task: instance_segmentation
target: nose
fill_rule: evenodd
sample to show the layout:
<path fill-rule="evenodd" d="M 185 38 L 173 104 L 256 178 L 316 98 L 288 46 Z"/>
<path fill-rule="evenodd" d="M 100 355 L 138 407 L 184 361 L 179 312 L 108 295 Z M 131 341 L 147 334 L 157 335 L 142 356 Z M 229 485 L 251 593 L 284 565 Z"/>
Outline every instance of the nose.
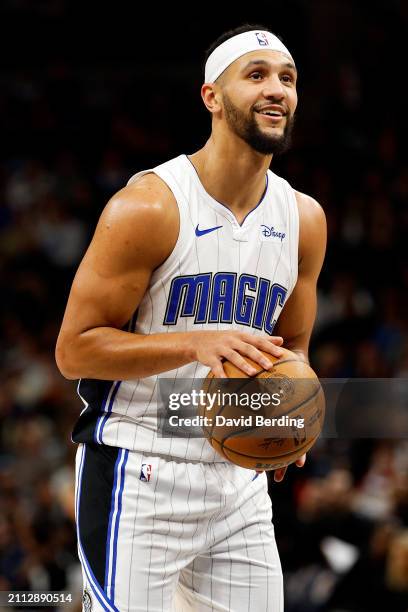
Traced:
<path fill-rule="evenodd" d="M 264 94 L 265 98 L 272 98 L 278 100 L 282 100 L 285 96 L 285 89 L 280 79 L 278 73 L 270 76 L 265 83 Z"/>

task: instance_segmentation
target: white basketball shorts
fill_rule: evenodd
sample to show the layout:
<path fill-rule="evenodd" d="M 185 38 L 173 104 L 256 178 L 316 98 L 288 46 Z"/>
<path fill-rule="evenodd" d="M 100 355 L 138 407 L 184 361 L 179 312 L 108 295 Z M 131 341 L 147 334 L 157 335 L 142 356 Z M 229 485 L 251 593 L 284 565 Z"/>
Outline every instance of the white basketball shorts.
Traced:
<path fill-rule="evenodd" d="M 118 612 L 283 612 L 282 573 L 274 535 L 271 507 L 265 472 L 257 477 L 255 472 L 226 463 L 206 463 L 186 461 L 164 456 L 151 456 L 128 450 L 96 444 L 86 443 L 78 446 L 76 465 L 76 514 L 78 546 L 84 581 L 83 610 L 87 612 L 107 611 Z"/>

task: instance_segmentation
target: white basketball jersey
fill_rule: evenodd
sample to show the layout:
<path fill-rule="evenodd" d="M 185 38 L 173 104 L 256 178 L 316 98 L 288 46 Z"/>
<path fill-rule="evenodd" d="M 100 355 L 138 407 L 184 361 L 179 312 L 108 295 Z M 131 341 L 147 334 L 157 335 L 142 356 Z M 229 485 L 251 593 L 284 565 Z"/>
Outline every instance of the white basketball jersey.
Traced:
<path fill-rule="evenodd" d="M 165 262 L 154 271 L 145 295 L 127 328 L 129 332 L 144 334 L 208 330 L 241 329 L 252 334 L 272 335 L 274 326 L 284 305 L 297 282 L 299 226 L 298 211 L 294 191 L 285 180 L 268 170 L 264 195 L 240 225 L 231 211 L 206 192 L 193 165 L 186 155 L 181 155 L 161 165 L 134 175 L 129 182 L 133 182 L 145 174 L 154 172 L 168 185 L 178 204 L 180 219 L 179 235 L 174 249 Z M 93 442 L 154 454 L 163 454 L 190 460 L 210 462 L 223 460 L 204 438 L 162 437 L 157 428 L 157 395 L 159 378 L 181 379 L 204 378 L 209 369 L 196 361 L 171 371 L 132 381 L 107 381 L 81 380 L 77 390 L 86 405 L 74 429 L 73 441 Z"/>

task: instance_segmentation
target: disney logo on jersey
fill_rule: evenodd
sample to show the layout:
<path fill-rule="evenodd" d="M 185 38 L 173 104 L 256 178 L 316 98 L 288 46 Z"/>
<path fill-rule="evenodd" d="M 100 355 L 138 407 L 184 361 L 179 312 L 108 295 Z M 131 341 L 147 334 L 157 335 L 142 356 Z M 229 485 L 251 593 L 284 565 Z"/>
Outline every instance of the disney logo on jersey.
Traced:
<path fill-rule="evenodd" d="M 278 283 L 272 283 L 267 279 L 244 273 L 240 275 L 232 272 L 218 272 L 179 276 L 172 279 L 163 324 L 168 325 L 177 325 L 180 319 L 184 317 L 192 317 L 195 324 L 236 323 L 262 330 L 271 336 L 276 321 L 285 302 L 288 290 Z"/>
<path fill-rule="evenodd" d="M 286 236 L 287 235 L 283 232 L 278 231 L 272 226 L 262 225 L 260 226 L 261 234 L 261 241 L 270 240 L 280 240 L 282 243 Z"/>

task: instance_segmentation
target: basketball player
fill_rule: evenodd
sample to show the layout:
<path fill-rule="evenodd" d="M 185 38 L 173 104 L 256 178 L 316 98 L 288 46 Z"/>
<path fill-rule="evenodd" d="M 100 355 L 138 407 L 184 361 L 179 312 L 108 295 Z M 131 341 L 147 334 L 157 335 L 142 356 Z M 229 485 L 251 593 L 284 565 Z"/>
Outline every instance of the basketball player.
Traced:
<path fill-rule="evenodd" d="M 225 357 L 249 375 L 255 373 L 242 357 L 247 356 L 265 368 L 272 366 L 259 350 L 279 357 L 281 343 L 306 359 L 316 308 L 316 284 L 325 251 L 325 220 L 321 207 L 310 197 L 293 190 L 286 181 L 269 170 L 273 155 L 288 147 L 297 102 L 296 67 L 290 52 L 277 37 L 263 27 L 244 26 L 219 38 L 208 53 L 201 96 L 212 117 L 212 132 L 204 147 L 191 155 L 181 155 L 153 169 L 137 173 L 110 201 L 101 215 L 95 234 L 74 280 L 57 346 L 57 362 L 62 373 L 69 379 L 81 378 L 78 389 L 85 406 L 72 434 L 78 445 L 76 476 L 76 512 L 79 555 L 84 577 L 84 609 L 144 612 L 197 610 L 279 612 L 283 610 L 282 574 L 276 545 L 266 477 L 224 461 L 203 438 L 160 437 L 156 418 L 158 378 L 203 378 L 211 368 L 217 377 L 225 377 L 222 361 Z"/>

